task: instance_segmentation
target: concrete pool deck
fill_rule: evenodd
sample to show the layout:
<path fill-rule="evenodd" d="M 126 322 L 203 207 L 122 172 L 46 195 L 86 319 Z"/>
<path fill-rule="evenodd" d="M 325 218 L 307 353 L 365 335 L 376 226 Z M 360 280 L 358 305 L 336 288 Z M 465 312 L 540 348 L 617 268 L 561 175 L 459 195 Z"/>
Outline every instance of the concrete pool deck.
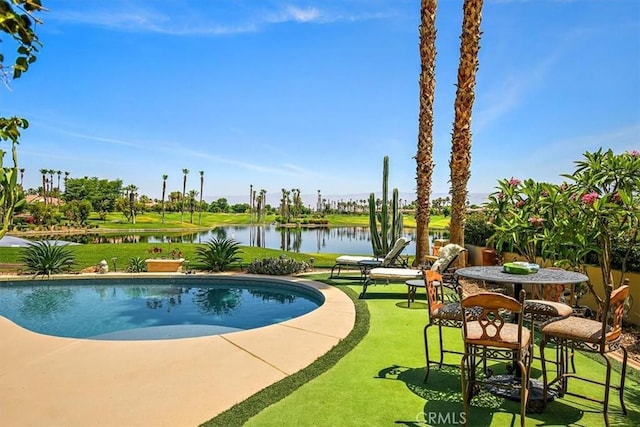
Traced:
<path fill-rule="evenodd" d="M 355 308 L 350 298 L 335 287 L 301 278 L 289 278 L 292 282 L 318 289 L 325 296 L 325 303 L 313 312 L 285 322 L 256 329 L 204 337 L 148 341 L 104 341 L 55 337 L 33 333 L 0 316 L 0 425 L 4 427 L 43 426 L 197 426 L 264 388 L 307 366 L 332 348 L 350 333 L 355 321 Z M 182 274 L 156 274 L 143 277 L 189 277 Z M 132 277 L 131 274 L 108 274 L 107 277 Z M 1 276 L 2 281 L 13 280 L 7 276 Z M 90 273 L 91 278 L 104 277 Z M 243 276 L 247 278 L 265 276 Z"/>

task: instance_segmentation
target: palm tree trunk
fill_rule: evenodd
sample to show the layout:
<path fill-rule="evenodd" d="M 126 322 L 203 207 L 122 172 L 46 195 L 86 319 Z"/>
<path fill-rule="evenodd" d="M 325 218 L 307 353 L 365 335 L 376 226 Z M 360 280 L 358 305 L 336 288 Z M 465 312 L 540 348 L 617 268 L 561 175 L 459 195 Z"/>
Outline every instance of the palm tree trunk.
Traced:
<path fill-rule="evenodd" d="M 472 110 L 475 97 L 475 83 L 476 73 L 479 65 L 478 56 L 481 34 L 480 25 L 483 0 L 464 0 L 463 11 L 463 25 L 461 38 L 460 57 L 455 105 L 451 158 L 450 164 L 452 197 L 451 204 L 450 241 L 464 246 L 464 223 L 466 215 L 466 204 L 468 196 L 467 186 L 470 175 L 471 151 L 471 126 Z"/>
<path fill-rule="evenodd" d="M 437 0 L 421 0 L 420 50 L 421 67 L 420 82 L 420 103 L 418 141 L 418 148 L 416 157 L 417 171 L 416 248 L 416 254 L 414 264 L 419 265 L 424 263 L 429 252 L 429 238 L 430 200 L 432 183 L 433 161 L 433 108 L 435 89 L 436 28 L 435 23 L 437 4 Z"/>

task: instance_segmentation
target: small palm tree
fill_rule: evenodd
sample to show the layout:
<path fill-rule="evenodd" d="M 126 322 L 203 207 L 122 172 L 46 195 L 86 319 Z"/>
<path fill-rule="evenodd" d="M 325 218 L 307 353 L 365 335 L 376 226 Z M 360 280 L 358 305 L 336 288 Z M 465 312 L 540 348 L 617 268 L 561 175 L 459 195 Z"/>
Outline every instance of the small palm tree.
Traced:
<path fill-rule="evenodd" d="M 164 225 L 165 215 L 165 203 L 166 185 L 166 181 L 168 177 L 169 176 L 165 174 L 161 176 L 163 180 L 162 187 L 162 197 L 161 202 L 162 218 L 162 222 Z"/>
<path fill-rule="evenodd" d="M 69 272 L 75 263 L 75 256 L 67 245 L 53 244 L 46 240 L 44 241 L 37 241 L 22 249 L 20 256 L 20 261 L 27 266 L 28 270 L 32 272 L 36 275 L 48 275 Z"/>
<path fill-rule="evenodd" d="M 47 202 L 46 181 L 46 179 L 47 169 L 41 169 L 39 170 L 42 175 L 42 195 L 45 205 Z"/>
<path fill-rule="evenodd" d="M 20 173 L 20 185 L 22 188 L 23 184 L 23 180 L 24 176 L 25 168 L 21 168 L 19 169 Z"/>
<path fill-rule="evenodd" d="M 183 221 L 184 209 L 186 190 L 187 176 L 189 172 L 189 170 L 185 168 L 186 169 L 182 169 L 183 175 L 183 189 L 182 193 L 181 214 L 181 224 Z"/>
<path fill-rule="evenodd" d="M 238 242 L 232 239 L 213 238 L 203 246 L 196 247 L 196 259 L 204 264 L 205 268 L 209 271 L 214 271 L 218 272 L 223 271 L 229 267 L 234 262 L 238 262 L 242 259 L 238 256 L 241 252 Z"/>
<path fill-rule="evenodd" d="M 65 188 L 65 195 L 67 190 L 67 185 L 70 173 L 71 172 L 66 171 L 64 172 L 65 176 L 64 178 Z"/>
<path fill-rule="evenodd" d="M 199 171 L 200 177 L 200 189 L 199 218 L 199 225 L 203 224 L 202 223 L 202 217 L 203 203 L 202 205 L 203 199 L 203 191 L 204 175 L 204 171 Z"/>

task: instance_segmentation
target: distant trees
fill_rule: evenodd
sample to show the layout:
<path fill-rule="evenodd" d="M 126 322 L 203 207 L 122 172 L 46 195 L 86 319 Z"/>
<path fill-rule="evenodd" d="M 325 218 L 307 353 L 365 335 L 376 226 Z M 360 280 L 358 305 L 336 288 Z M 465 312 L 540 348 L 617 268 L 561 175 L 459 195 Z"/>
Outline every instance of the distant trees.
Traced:
<path fill-rule="evenodd" d="M 89 178 L 85 177 L 83 178 L 68 178 L 66 185 L 66 190 L 64 196 L 66 202 L 87 200 L 90 202 L 94 211 L 113 211 L 115 208 L 115 201 L 119 198 L 122 193 L 122 180 L 117 180 L 111 181 L 95 177 Z"/>

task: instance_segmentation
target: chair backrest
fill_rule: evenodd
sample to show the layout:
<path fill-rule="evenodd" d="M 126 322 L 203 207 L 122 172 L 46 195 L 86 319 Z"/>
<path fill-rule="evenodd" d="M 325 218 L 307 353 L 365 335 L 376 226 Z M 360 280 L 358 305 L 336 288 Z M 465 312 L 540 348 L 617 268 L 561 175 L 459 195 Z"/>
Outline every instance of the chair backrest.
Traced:
<path fill-rule="evenodd" d="M 465 343 L 469 343 L 468 337 L 469 335 L 468 322 L 475 314 L 474 328 L 480 328 L 480 335 L 474 332 L 473 344 L 494 347 L 520 349 L 520 344 L 522 340 L 523 310 L 526 291 L 522 290 L 519 296 L 519 300 L 499 293 L 484 292 L 468 296 L 463 298 L 462 291 L 459 287 L 463 315 L 463 338 Z M 504 325 L 510 323 L 512 315 L 518 315 L 518 330 L 517 343 L 502 334 Z"/>
<path fill-rule="evenodd" d="M 535 300 L 541 300 L 555 302 L 564 302 L 572 307 L 574 303 L 574 285 L 556 284 L 533 284 L 531 287 L 531 295 L 530 299 Z M 546 269 L 562 270 L 561 268 L 555 267 L 549 267 Z M 569 294 L 568 298 L 565 297 Z"/>
<path fill-rule="evenodd" d="M 395 264 L 403 250 L 410 244 L 410 240 L 404 237 L 399 237 L 396 241 L 391 249 L 384 258 L 382 262 L 382 266 L 385 267 Z"/>
<path fill-rule="evenodd" d="M 431 265 L 430 269 L 436 271 L 440 273 L 444 273 L 447 271 L 462 252 L 467 250 L 463 247 L 453 243 L 449 243 L 440 249 L 438 255 L 438 259 Z"/>
<path fill-rule="evenodd" d="M 436 310 L 443 305 L 443 301 L 438 300 L 437 293 L 437 289 L 440 288 L 442 291 L 442 286 L 437 288 L 433 282 L 438 282 L 442 283 L 442 278 L 441 274 L 433 270 L 423 270 L 423 275 L 425 284 L 425 288 L 427 297 L 428 308 L 430 320 Z"/>
<path fill-rule="evenodd" d="M 607 285 L 606 294 L 603 309 L 603 317 L 602 321 L 603 325 L 603 329 L 601 346 L 604 346 L 605 342 L 609 342 L 614 341 L 620 338 L 622 333 L 622 321 L 624 313 L 624 303 L 629 294 L 629 285 L 626 284 L 614 290 L 613 289 L 612 285 Z"/>

